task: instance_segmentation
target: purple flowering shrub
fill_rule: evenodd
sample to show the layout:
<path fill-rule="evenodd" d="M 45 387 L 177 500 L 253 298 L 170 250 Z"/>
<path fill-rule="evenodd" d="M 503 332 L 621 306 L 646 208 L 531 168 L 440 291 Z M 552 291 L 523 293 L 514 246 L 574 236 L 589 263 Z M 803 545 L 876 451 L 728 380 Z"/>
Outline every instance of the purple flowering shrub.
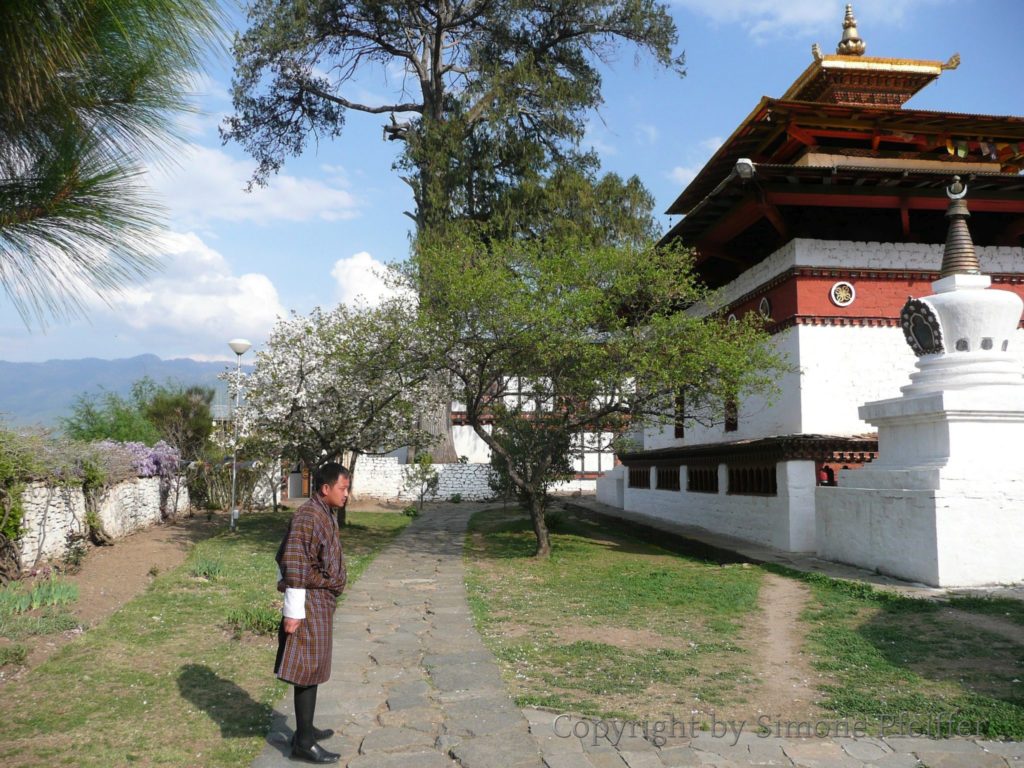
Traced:
<path fill-rule="evenodd" d="M 128 442 L 122 443 L 106 440 L 95 444 L 99 451 L 106 456 L 108 468 L 130 467 L 134 477 L 161 477 L 167 479 L 176 475 L 180 462 L 180 455 L 177 449 L 161 441 L 150 447 L 138 442 Z M 114 472 L 115 475 L 122 475 L 123 472 Z"/>

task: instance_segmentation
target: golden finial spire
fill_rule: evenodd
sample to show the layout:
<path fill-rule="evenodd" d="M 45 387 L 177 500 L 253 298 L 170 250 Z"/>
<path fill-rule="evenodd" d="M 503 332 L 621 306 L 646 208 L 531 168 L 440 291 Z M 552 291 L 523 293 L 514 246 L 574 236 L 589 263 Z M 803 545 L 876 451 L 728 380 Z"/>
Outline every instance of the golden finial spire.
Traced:
<path fill-rule="evenodd" d="M 965 199 L 967 188 L 962 182 L 959 176 L 954 176 L 951 184 L 947 189 L 947 196 L 951 199 L 945 216 L 949 219 L 949 225 L 941 269 L 941 277 L 944 278 L 954 274 L 982 274 L 968 227 L 967 220 L 970 216 Z"/>
<path fill-rule="evenodd" d="M 839 55 L 861 56 L 865 53 L 866 47 L 866 43 L 859 37 L 856 20 L 854 17 L 851 3 L 846 5 L 842 39 L 837 46 L 836 51 Z"/>

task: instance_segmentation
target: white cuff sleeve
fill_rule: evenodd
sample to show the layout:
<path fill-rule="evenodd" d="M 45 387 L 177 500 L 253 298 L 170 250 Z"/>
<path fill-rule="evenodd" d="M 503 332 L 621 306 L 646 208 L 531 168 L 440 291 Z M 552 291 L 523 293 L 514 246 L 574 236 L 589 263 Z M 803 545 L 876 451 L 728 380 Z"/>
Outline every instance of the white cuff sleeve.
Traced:
<path fill-rule="evenodd" d="M 306 619 L 304 606 L 306 590 L 297 588 L 286 588 L 285 593 L 283 613 L 284 617 L 295 619 Z"/>

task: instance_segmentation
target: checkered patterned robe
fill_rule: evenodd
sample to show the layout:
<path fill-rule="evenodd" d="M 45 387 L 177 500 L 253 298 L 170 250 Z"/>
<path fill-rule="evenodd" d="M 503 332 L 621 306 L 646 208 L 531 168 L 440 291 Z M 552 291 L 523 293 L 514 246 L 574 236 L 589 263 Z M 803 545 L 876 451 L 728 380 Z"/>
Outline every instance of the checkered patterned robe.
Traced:
<path fill-rule="evenodd" d="M 279 645 L 274 673 L 282 680 L 301 686 L 316 685 L 329 680 L 331 668 L 333 618 L 337 599 L 346 585 L 347 573 L 336 521 L 329 508 L 317 495 L 295 511 L 277 555 L 277 561 L 283 577 L 278 584 L 278 590 L 283 592 L 287 588 L 305 589 L 305 618 L 293 634 L 283 632 L 283 620 L 279 631 Z"/>

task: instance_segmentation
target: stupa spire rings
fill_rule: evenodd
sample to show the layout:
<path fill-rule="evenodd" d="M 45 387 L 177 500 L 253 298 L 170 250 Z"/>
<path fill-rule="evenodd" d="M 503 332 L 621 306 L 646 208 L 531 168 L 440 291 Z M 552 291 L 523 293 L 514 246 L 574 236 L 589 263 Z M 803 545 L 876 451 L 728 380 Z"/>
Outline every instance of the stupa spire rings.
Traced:
<path fill-rule="evenodd" d="M 963 183 L 959 176 L 954 176 L 946 191 L 950 201 L 946 214 L 949 223 L 940 276 L 944 278 L 956 274 L 981 274 L 979 263 L 967 223 L 970 213 L 966 204 L 967 185 Z"/>
<path fill-rule="evenodd" d="M 857 23 L 853 13 L 853 9 L 851 4 L 847 4 L 845 10 L 845 17 L 843 23 L 843 32 L 842 37 L 836 48 L 836 53 L 840 55 L 857 56 L 863 56 L 866 50 L 866 44 L 862 38 L 860 38 L 857 28 Z"/>

